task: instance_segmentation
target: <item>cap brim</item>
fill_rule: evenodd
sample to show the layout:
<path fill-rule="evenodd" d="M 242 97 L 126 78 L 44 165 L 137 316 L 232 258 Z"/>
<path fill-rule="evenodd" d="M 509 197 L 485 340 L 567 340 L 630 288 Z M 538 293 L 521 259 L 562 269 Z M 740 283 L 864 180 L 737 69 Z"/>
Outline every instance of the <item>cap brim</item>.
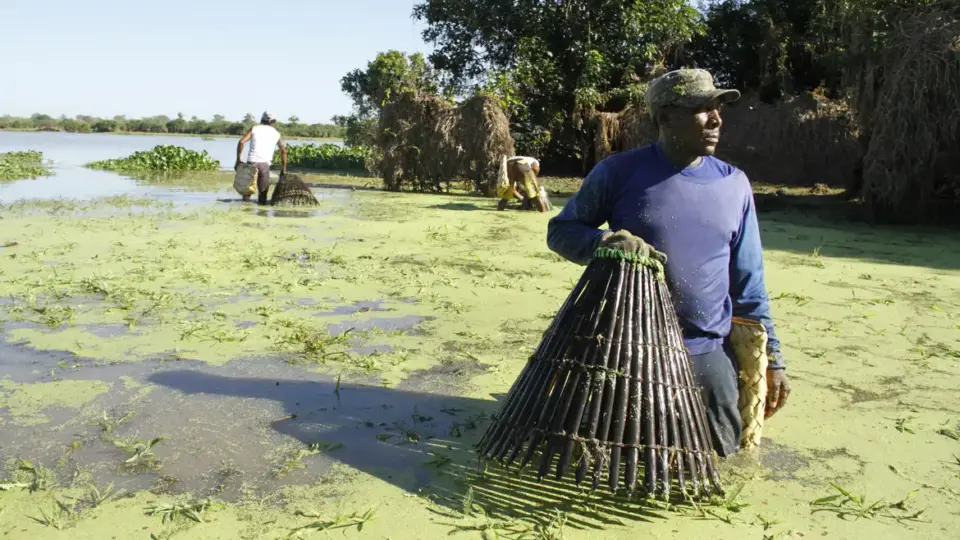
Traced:
<path fill-rule="evenodd" d="M 733 89 L 717 89 L 703 94 L 684 96 L 686 98 L 676 104 L 682 106 L 698 108 L 707 105 L 712 102 L 717 101 L 723 104 L 731 103 L 740 99 L 741 95 L 740 91 Z"/>
<path fill-rule="evenodd" d="M 741 91 L 734 89 L 716 89 L 711 95 L 711 101 L 714 99 L 719 99 L 721 103 L 731 103 L 736 101 L 740 99 L 741 95 Z"/>

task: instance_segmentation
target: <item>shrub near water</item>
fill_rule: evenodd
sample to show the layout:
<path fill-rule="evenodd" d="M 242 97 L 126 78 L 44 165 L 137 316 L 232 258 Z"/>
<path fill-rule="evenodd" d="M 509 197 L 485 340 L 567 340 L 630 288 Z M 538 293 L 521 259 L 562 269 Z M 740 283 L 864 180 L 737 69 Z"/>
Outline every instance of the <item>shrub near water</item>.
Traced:
<path fill-rule="evenodd" d="M 48 166 L 43 163 L 43 157 L 42 152 L 36 151 L 18 151 L 0 154 L 0 180 L 15 180 L 29 178 L 34 178 L 40 176 L 48 176 L 52 174 Z"/>
<path fill-rule="evenodd" d="M 332 144 L 318 144 L 307 144 L 287 145 L 288 157 L 288 167 L 303 169 L 348 171 L 365 171 L 365 161 L 369 153 L 368 149 L 360 147 L 344 147 Z M 280 154 L 278 150 L 274 155 L 273 164 L 280 164 Z"/>
<path fill-rule="evenodd" d="M 196 151 L 173 145 L 159 145 L 148 151 L 138 151 L 126 158 L 105 160 L 90 163 L 85 166 L 95 169 L 115 171 L 160 172 L 209 171 L 219 170 L 220 162 L 214 159 L 205 151 Z"/>

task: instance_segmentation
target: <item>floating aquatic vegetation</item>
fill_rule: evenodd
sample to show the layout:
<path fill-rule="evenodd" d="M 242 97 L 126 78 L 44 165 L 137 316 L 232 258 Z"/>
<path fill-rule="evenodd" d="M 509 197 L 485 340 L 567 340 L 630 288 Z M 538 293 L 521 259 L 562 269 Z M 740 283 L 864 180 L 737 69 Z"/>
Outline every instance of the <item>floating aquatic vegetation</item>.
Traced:
<path fill-rule="evenodd" d="M 156 172 L 161 173 L 195 171 L 214 171 L 220 168 L 220 162 L 214 159 L 205 151 L 196 151 L 173 145 L 159 145 L 148 151 L 138 151 L 125 158 L 96 161 L 85 166 L 94 169 L 127 172 Z"/>
<path fill-rule="evenodd" d="M 43 162 L 43 156 L 42 152 L 30 150 L 4 153 L 0 153 L 0 181 L 5 180 L 15 180 L 45 176 L 50 176 L 52 172 L 48 164 Z"/>

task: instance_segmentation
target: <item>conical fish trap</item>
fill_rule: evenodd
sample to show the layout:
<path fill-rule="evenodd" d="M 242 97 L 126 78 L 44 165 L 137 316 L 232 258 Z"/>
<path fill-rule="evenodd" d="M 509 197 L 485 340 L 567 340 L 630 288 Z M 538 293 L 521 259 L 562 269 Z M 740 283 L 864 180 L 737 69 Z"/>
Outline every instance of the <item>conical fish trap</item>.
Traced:
<path fill-rule="evenodd" d="M 551 324 L 538 347 L 508 393 L 478 447 L 480 455 L 509 465 L 519 458 L 521 469 L 539 453 L 539 478 L 545 477 L 553 467 L 558 481 L 573 469 L 578 485 L 589 473 L 595 490 L 603 479 L 614 493 L 622 483 L 630 495 L 638 488 L 649 496 L 669 497 L 674 487 L 689 498 L 722 493 L 704 408 L 664 278 L 663 266 L 657 261 L 600 247 Z"/>
<path fill-rule="evenodd" d="M 759 447 L 764 420 L 767 393 L 766 372 L 768 361 L 766 350 L 768 337 L 765 327 L 759 322 L 741 318 L 734 318 L 731 327 L 730 342 L 739 370 L 739 407 L 742 423 L 741 448 Z"/>
<path fill-rule="evenodd" d="M 284 207 L 307 206 L 318 206 L 319 204 L 312 192 L 299 176 L 295 174 L 283 174 L 280 178 L 271 195 L 270 205 Z"/>
<path fill-rule="evenodd" d="M 545 211 L 552 211 L 553 207 L 548 195 L 544 187 L 540 186 L 538 192 L 538 197 Z"/>

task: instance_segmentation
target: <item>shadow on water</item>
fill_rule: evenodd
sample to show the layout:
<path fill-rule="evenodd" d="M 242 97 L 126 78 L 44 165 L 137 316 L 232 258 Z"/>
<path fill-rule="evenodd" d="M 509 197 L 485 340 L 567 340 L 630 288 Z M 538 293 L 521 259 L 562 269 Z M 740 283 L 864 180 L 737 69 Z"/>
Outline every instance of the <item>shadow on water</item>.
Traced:
<path fill-rule="evenodd" d="M 822 257 L 843 257 L 872 262 L 950 270 L 960 269 L 960 238 L 955 229 L 934 227 L 879 225 L 868 222 L 861 204 L 848 200 L 841 194 L 817 194 L 779 190 L 771 193 L 756 192 L 754 196 L 761 228 L 764 249 L 782 250 L 810 257 L 816 249 Z"/>
<path fill-rule="evenodd" d="M 254 213 L 260 217 L 293 218 L 305 218 L 322 216 L 325 212 L 317 208 L 312 208 L 306 207 L 301 209 L 287 208 L 257 208 Z"/>
<path fill-rule="evenodd" d="M 438 204 L 429 206 L 428 208 L 442 210 L 465 211 L 491 211 L 496 210 L 496 205 L 484 205 L 466 202 L 452 202 L 450 203 Z"/>
<path fill-rule="evenodd" d="M 811 258 L 816 253 L 823 257 L 840 257 L 878 263 L 923 267 L 945 270 L 960 270 L 960 236 L 952 230 L 920 227 L 915 228 L 873 225 L 840 218 L 832 218 L 801 210 L 779 210 L 759 215 L 763 248 L 790 252 Z"/>
<path fill-rule="evenodd" d="M 174 389 L 186 396 L 214 394 L 275 402 L 283 409 L 284 416 L 268 423 L 272 429 L 305 445 L 320 444 L 325 456 L 413 493 L 423 493 L 450 511 L 461 511 L 468 489 L 474 503 L 482 507 L 487 515 L 550 521 L 557 511 L 577 513 L 567 517 L 569 525 L 599 529 L 604 525 L 663 517 L 639 501 L 600 499 L 568 482 L 536 481 L 530 472 L 519 477 L 496 466 L 482 467 L 472 449 L 496 408 L 496 402 L 425 392 L 423 383 L 406 383 L 395 389 L 323 381 L 283 380 L 255 377 L 234 377 L 193 370 L 174 370 L 155 373 L 148 378 L 150 382 Z"/>
<path fill-rule="evenodd" d="M 452 521 L 459 518 L 467 494 L 491 516 L 549 521 L 560 511 L 570 513 L 568 525 L 588 527 L 654 517 L 652 511 L 639 503 L 623 500 L 604 503 L 602 512 L 595 507 L 597 499 L 569 483 L 537 482 L 529 472 L 520 478 L 494 465 L 482 470 L 473 449 L 498 401 L 452 396 L 471 378 L 470 370 L 426 370 L 414 373 L 396 388 L 384 388 L 375 381 L 352 376 L 349 383 L 292 365 L 260 358 L 234 361 L 219 367 L 178 359 L 175 354 L 138 362 L 101 362 L 58 351 L 40 351 L 5 343 L 0 366 L 10 384 L 61 381 L 81 385 L 106 383 L 108 388 L 80 409 L 37 403 L 28 413 L 43 422 L 23 422 L 22 410 L 1 408 L 0 455 L 5 462 L 20 457 L 52 469 L 64 483 L 81 470 L 100 487 L 112 482 L 126 491 L 182 492 L 234 501 L 256 494 L 268 494 L 288 485 L 327 485 L 335 497 L 344 471 L 332 467 L 338 462 L 414 494 L 420 494 L 436 502 Z M 124 442 L 147 441 L 160 436 L 166 437 L 152 449 L 160 464 L 156 468 L 124 466 L 127 455 L 120 447 Z M 0 402 L 17 389 L 16 385 L 0 389 Z"/>
<path fill-rule="evenodd" d="M 0 367 L 7 382 L 20 383 L 63 381 L 106 384 L 110 387 L 82 409 L 38 405 L 29 414 L 45 417 L 46 423 L 18 422 L 17 411 L 0 409 L 0 456 L 4 461 L 19 457 L 56 469 L 59 478 L 68 478 L 73 471 L 87 471 L 99 487 L 114 481 L 119 489 L 215 496 L 228 502 L 268 494 L 288 485 L 319 485 L 336 497 L 350 472 L 333 466 L 338 463 L 438 504 L 432 511 L 450 519 L 451 528 L 461 527 L 466 498 L 503 523 L 518 519 L 548 523 L 562 511 L 571 527 L 601 530 L 604 526 L 662 519 L 672 514 L 657 504 L 584 490 L 569 481 L 536 480 L 535 465 L 518 474 L 494 464 L 482 466 L 473 450 L 503 396 L 498 394 L 489 399 L 456 396 L 474 376 L 470 369 L 431 369 L 414 372 L 396 388 L 385 388 L 373 378 L 347 375 L 345 380 L 266 358 L 238 359 L 220 367 L 179 359 L 174 353 L 138 362 L 100 362 L 64 352 L 34 350 L 14 344 L 1 344 Z M 126 456 L 114 441 L 146 441 L 159 436 L 167 437 L 153 449 L 160 464 L 154 469 L 131 470 L 122 464 Z M 790 473 L 806 465 L 802 460 L 791 466 L 770 447 L 763 465 Z M 0 404 L 12 388 L 0 386 Z"/>

